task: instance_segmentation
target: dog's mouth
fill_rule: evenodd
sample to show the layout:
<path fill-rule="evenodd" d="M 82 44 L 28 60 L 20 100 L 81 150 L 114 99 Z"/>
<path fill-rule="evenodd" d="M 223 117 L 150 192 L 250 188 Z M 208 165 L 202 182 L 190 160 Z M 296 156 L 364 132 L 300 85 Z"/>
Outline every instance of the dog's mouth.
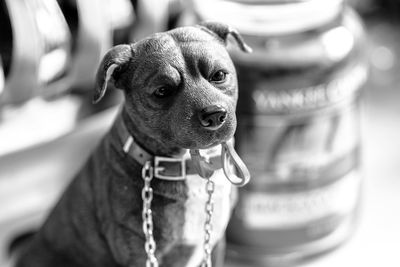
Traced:
<path fill-rule="evenodd" d="M 226 126 L 214 131 L 213 131 L 202 128 L 200 128 L 192 132 L 192 134 L 187 135 L 183 135 L 178 141 L 181 147 L 187 149 L 209 149 L 213 147 L 217 146 L 232 139 L 235 131 L 235 127 Z"/>
<path fill-rule="evenodd" d="M 232 139 L 232 137 L 228 138 L 221 139 L 219 140 L 215 140 L 215 141 L 205 145 L 201 146 L 200 146 L 197 148 L 194 149 L 209 149 L 219 145 L 228 141 L 231 139 Z"/>

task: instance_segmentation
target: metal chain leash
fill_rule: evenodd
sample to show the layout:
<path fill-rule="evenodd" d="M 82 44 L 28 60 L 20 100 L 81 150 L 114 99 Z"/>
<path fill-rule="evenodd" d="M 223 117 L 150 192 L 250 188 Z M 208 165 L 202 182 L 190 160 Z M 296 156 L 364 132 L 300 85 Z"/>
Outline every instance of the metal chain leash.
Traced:
<path fill-rule="evenodd" d="M 201 267 L 210 267 L 212 266 L 211 255 L 212 249 L 211 240 L 212 226 L 212 222 L 211 222 L 214 209 L 214 203 L 212 199 L 213 194 L 215 189 L 215 185 L 211 178 L 207 179 L 206 187 L 206 191 L 208 195 L 208 198 L 206 203 L 205 206 L 206 217 L 204 225 L 204 242 L 203 246 L 204 250 L 204 256 L 203 260 L 201 264 Z"/>
<path fill-rule="evenodd" d="M 153 190 L 150 185 L 150 183 L 153 178 L 153 169 L 150 161 L 147 161 L 143 167 L 142 172 L 142 177 L 144 181 L 144 186 L 142 190 L 142 194 L 143 206 L 142 213 L 143 225 L 142 225 L 146 240 L 145 243 L 145 249 L 147 256 L 146 267 L 158 267 L 159 265 L 155 255 L 156 248 L 156 244 L 154 240 L 153 231 L 153 220 L 152 213 L 151 204 L 153 197 Z"/>
<path fill-rule="evenodd" d="M 150 184 L 153 178 L 153 168 L 150 161 L 147 161 L 143 167 L 142 172 L 142 177 L 144 181 L 144 186 L 142 190 L 142 194 L 143 206 L 142 213 L 143 225 L 142 225 L 146 240 L 145 243 L 145 249 L 147 256 L 146 267 L 158 267 L 159 265 L 157 258 L 155 257 L 156 245 L 153 234 L 153 221 L 151 205 L 153 198 L 153 190 Z M 215 188 L 214 182 L 208 177 L 206 185 L 206 190 L 208 197 L 205 206 L 206 217 L 204 225 L 204 242 L 203 246 L 204 252 L 204 257 L 200 267 L 212 267 L 211 257 L 212 247 L 211 242 L 212 222 L 211 222 L 214 209 L 214 203 L 212 198 Z"/>

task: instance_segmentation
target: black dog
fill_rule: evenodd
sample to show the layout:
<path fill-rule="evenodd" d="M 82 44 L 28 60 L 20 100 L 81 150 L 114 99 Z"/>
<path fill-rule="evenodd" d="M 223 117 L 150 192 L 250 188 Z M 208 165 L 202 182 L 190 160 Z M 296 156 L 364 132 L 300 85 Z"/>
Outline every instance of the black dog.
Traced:
<path fill-rule="evenodd" d="M 188 150 L 203 149 L 217 166 L 221 151 L 219 144 L 226 142 L 232 138 L 236 128 L 235 110 L 238 92 L 235 68 L 226 49 L 227 36 L 233 36 L 240 48 L 245 51 L 249 49 L 236 31 L 225 25 L 217 23 L 205 23 L 199 26 L 178 28 L 168 32 L 155 34 L 134 44 L 116 46 L 106 54 L 98 70 L 96 91 L 94 101 L 99 101 L 103 96 L 109 83 L 124 91 L 125 102 L 112 128 L 69 187 L 42 228 L 19 258 L 17 267 L 79 267 L 145 266 L 148 257 L 144 248 L 146 241 L 142 220 L 144 176 L 149 171 L 153 170 L 154 178 L 151 182 L 153 196 L 151 208 L 153 235 L 156 245 L 155 256 L 161 266 L 199 266 L 203 260 L 204 222 L 206 218 L 204 206 L 208 198 L 205 188 L 207 181 L 196 174 L 196 167 L 190 159 Z M 231 185 L 219 168 L 211 178 L 215 184 L 211 244 L 214 248 L 223 238 L 232 206 Z M 152 167 L 143 171 L 145 164 Z"/>

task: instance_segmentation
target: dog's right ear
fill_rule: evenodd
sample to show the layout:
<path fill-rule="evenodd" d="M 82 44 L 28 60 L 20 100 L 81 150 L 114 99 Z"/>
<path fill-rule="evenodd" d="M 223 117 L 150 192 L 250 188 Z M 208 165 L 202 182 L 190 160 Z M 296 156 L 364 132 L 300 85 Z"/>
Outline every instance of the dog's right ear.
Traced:
<path fill-rule="evenodd" d="M 252 52 L 252 48 L 247 45 L 242 37 L 237 30 L 224 23 L 218 22 L 207 21 L 199 24 L 200 27 L 204 30 L 205 30 L 211 34 L 214 34 L 220 38 L 226 46 L 226 44 L 228 35 L 232 35 L 236 41 L 240 49 L 245 52 L 250 53 Z"/>
<path fill-rule="evenodd" d="M 112 48 L 106 53 L 101 62 L 98 69 L 96 77 L 96 84 L 93 99 L 94 104 L 98 103 L 104 96 L 108 86 L 108 83 L 111 82 L 115 83 L 119 74 L 123 72 L 133 57 L 133 50 L 132 45 L 122 44 L 123 45 L 118 45 Z"/>

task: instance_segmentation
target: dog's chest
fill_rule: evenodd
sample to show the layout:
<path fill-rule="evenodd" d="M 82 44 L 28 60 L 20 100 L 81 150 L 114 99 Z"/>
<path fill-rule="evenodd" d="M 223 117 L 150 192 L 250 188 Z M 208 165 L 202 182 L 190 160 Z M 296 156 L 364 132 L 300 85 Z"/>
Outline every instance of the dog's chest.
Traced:
<path fill-rule="evenodd" d="M 184 244 L 196 247 L 188 266 L 197 266 L 203 255 L 203 245 L 205 232 L 204 230 L 204 226 L 206 219 L 206 212 L 205 207 L 209 196 L 206 189 L 206 180 L 196 175 L 188 175 L 186 180 L 187 190 L 187 197 L 184 205 L 185 209 L 184 216 L 184 221 L 182 235 L 182 240 Z M 214 192 L 212 195 L 213 207 L 213 213 L 211 222 L 212 226 L 211 242 L 213 246 L 218 240 L 222 238 L 229 220 L 232 205 L 231 200 L 231 196 L 232 186 L 225 177 L 222 170 L 217 170 L 210 179 L 215 183 Z"/>

